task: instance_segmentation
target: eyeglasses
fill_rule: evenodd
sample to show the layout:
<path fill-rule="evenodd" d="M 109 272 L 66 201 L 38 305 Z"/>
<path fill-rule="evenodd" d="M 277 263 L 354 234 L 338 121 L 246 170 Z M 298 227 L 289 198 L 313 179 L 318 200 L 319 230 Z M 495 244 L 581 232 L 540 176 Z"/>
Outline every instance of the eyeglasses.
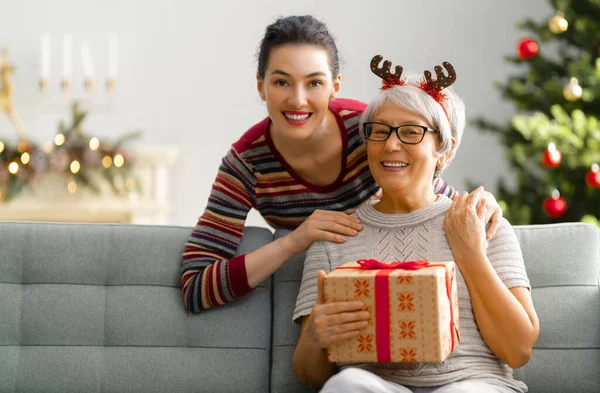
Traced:
<path fill-rule="evenodd" d="M 364 134 L 368 140 L 376 142 L 383 142 L 387 140 L 393 131 L 395 131 L 397 136 L 400 141 L 406 144 L 419 144 L 423 139 L 427 131 L 435 133 L 439 131 L 420 125 L 404 125 L 393 127 L 384 123 L 376 122 L 363 122 Z"/>

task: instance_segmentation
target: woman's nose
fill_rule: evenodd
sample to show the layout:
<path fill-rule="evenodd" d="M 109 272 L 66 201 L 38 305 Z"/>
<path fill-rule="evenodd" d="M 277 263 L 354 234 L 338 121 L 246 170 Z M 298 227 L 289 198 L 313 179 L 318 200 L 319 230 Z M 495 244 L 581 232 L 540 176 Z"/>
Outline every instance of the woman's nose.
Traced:
<path fill-rule="evenodd" d="M 396 131 L 392 131 L 390 135 L 386 141 L 385 142 L 385 149 L 388 151 L 398 151 L 402 149 L 403 148 L 403 144 L 400 140 Z"/>
<path fill-rule="evenodd" d="M 293 90 L 291 97 L 289 99 L 289 104 L 296 108 L 300 108 L 306 105 L 307 101 L 306 97 L 306 93 L 303 87 L 298 87 L 294 89 Z"/>

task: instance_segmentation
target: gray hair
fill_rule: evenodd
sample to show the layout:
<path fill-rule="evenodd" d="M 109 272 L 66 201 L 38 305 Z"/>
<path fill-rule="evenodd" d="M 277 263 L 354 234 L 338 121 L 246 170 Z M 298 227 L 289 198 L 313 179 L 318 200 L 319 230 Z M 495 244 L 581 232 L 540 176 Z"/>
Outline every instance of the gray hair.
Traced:
<path fill-rule="evenodd" d="M 438 177 L 451 161 L 460 143 L 465 125 L 465 106 L 461 98 L 450 87 L 443 90 L 446 97 L 443 102 L 449 117 L 447 117 L 441 105 L 423 90 L 411 84 L 401 86 L 395 86 L 381 91 L 369 104 L 360 119 L 360 133 L 364 142 L 369 143 L 364 134 L 363 123 L 372 121 L 384 104 L 388 102 L 423 116 L 432 127 L 438 131 L 438 148 L 436 152 L 439 156 L 452 152 L 451 156 L 443 167 L 436 167 L 434 178 Z M 456 144 L 451 143 L 453 138 Z"/>

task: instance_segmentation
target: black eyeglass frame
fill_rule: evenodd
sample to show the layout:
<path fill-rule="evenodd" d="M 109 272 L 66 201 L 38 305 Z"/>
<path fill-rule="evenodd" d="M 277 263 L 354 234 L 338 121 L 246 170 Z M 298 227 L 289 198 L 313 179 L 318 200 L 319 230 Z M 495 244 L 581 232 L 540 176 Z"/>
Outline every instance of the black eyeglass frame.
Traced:
<path fill-rule="evenodd" d="M 425 126 L 413 124 L 405 124 L 398 126 L 394 127 L 382 122 L 364 122 L 362 125 L 365 132 L 365 136 L 369 141 L 376 142 L 386 142 L 394 131 L 397 137 L 402 143 L 406 144 L 415 145 L 421 143 L 425 136 L 427 132 L 438 133 L 439 131 Z M 423 134 L 421 135 L 421 139 L 417 142 L 407 142 L 402 139 L 399 132 L 399 129 L 406 126 L 414 127 L 418 127 L 423 130 Z M 377 124 L 382 125 L 388 127 L 389 131 L 387 137 L 384 139 L 371 139 L 369 135 L 366 130 L 368 126 L 373 124 Z"/>

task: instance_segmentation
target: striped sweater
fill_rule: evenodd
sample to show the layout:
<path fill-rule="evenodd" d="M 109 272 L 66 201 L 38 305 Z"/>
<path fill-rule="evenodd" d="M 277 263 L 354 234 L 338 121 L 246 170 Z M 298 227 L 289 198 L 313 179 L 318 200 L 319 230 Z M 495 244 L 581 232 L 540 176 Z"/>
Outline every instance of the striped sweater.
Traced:
<path fill-rule="evenodd" d="M 369 203 L 361 205 L 354 215 L 360 219 L 364 229 L 355 237 L 350 237 L 344 245 L 321 241 L 313 242 L 307 253 L 302 280 L 293 317 L 294 323 L 301 323 L 303 316 L 310 315 L 317 298 L 317 270 L 329 272 L 345 262 L 372 258 L 387 262 L 416 260 L 439 261 L 455 260 L 445 233 L 445 216 L 452 203 L 447 197 L 440 196 L 436 202 L 406 214 L 385 214 L 378 211 Z M 403 385 L 425 387 L 437 386 L 468 379 L 476 379 L 511 388 L 517 392 L 527 392 L 525 383 L 513 379 L 512 369 L 497 357 L 486 344 L 477 325 L 467 284 L 458 267 L 456 276 L 459 308 L 460 344 L 442 363 L 339 363 L 340 368 L 358 367 L 371 372 L 389 381 Z M 518 287 L 530 287 L 519 243 L 512 227 L 506 219 L 502 219 L 497 234 L 486 243 L 486 252 L 491 265 L 507 288 Z"/>
<path fill-rule="evenodd" d="M 248 212 L 253 208 L 259 211 L 267 223 L 275 228 L 295 229 L 317 209 L 351 212 L 368 199 L 376 194 L 379 189 L 369 172 L 366 150 L 359 133 L 358 123 L 361 115 L 366 107 L 364 103 L 347 99 L 338 99 L 330 103 L 329 108 L 335 116 L 341 132 L 342 144 L 342 171 L 334 182 L 325 186 L 314 185 L 298 176 L 276 149 L 269 133 L 270 118 L 266 118 L 246 132 L 232 147 L 223 160 L 213 185 L 207 206 L 185 246 L 181 268 L 182 295 L 187 310 L 197 313 L 204 309 L 225 304 L 253 290 L 248 283 L 245 265 L 245 255 L 234 256 L 241 239 L 243 229 Z M 436 192 L 455 197 L 456 191 L 438 178 L 435 185 Z"/>

